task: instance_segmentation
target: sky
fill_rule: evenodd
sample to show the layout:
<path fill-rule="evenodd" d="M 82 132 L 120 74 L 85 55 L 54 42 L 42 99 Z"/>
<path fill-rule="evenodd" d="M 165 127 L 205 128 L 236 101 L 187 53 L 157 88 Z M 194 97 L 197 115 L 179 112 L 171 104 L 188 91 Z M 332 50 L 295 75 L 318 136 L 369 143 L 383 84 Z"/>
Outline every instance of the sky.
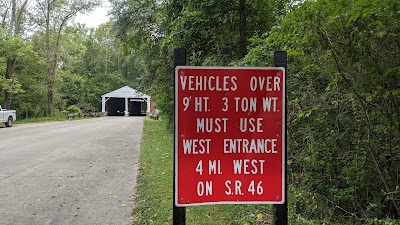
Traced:
<path fill-rule="evenodd" d="M 97 8 L 93 11 L 85 15 L 80 14 L 79 13 L 75 19 L 75 22 L 78 22 L 86 25 L 91 28 L 95 28 L 99 26 L 99 25 L 108 21 L 109 19 L 107 15 L 107 13 L 110 8 L 110 4 L 107 0 L 106 2 L 104 2 L 102 7 L 99 7 Z"/>

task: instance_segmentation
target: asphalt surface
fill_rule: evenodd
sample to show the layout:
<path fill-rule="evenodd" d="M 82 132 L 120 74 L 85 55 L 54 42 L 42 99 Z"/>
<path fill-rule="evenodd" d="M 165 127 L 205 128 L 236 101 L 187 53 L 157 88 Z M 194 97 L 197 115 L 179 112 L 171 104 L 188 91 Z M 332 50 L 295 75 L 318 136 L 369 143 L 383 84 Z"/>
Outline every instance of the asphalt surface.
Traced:
<path fill-rule="evenodd" d="M 134 206 L 134 199 L 140 144 L 142 136 L 143 122 L 143 117 L 103 117 L 93 119 L 20 125 L 15 125 L 11 128 L 0 128 L 0 225 L 51 224 L 116 224 L 120 225 L 132 224 L 132 213 Z"/>

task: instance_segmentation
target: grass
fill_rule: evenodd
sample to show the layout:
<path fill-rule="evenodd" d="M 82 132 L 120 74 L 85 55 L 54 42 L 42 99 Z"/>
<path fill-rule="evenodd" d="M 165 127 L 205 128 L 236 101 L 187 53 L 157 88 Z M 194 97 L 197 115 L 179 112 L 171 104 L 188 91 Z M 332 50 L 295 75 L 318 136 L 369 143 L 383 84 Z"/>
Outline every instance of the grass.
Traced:
<path fill-rule="evenodd" d="M 16 118 L 18 119 L 12 123 L 17 124 L 23 124 L 30 123 L 47 122 L 59 121 L 74 120 L 83 119 L 85 118 L 77 117 L 73 118 L 69 118 L 67 119 L 65 115 L 58 115 L 60 116 L 44 117 L 36 118 L 20 119 Z M 86 117 L 89 118 L 91 117 Z"/>
<path fill-rule="evenodd" d="M 154 120 L 145 118 L 144 134 L 141 146 L 140 161 L 136 199 L 136 208 L 133 213 L 134 220 L 134 224 L 140 225 L 155 224 L 172 224 L 172 186 L 173 172 L 172 168 L 173 158 L 173 137 L 172 132 L 168 130 L 166 122 L 161 120 Z M 271 206 L 267 205 L 210 205 L 208 206 L 194 206 L 186 208 L 186 224 L 205 225 L 218 225 L 222 224 L 227 225 L 249 225 L 272 224 L 272 217 Z M 331 218 L 327 218 L 315 220 L 307 218 L 309 216 L 296 213 L 295 201 L 296 201 L 295 191 L 292 186 L 289 190 L 289 224 L 302 225 L 346 225 L 355 224 L 350 221 L 341 220 L 337 221 Z M 399 224 L 398 220 L 374 220 L 361 222 L 357 224 L 391 225 Z"/>
<path fill-rule="evenodd" d="M 165 224 L 172 224 L 172 187 L 173 171 L 172 167 L 173 159 L 173 137 L 172 132 L 168 130 L 166 122 L 161 120 L 154 120 L 146 118 L 145 121 L 144 132 L 141 146 L 139 171 L 136 198 L 136 207 L 133 213 L 134 223 L 138 225 Z M 205 225 L 251 225 L 272 224 L 272 217 L 271 206 L 267 205 L 210 205 L 206 206 L 194 206 L 186 208 L 186 224 Z M 294 205 L 296 198 L 293 188 L 289 188 L 289 224 L 304 225 L 343 225 L 352 224 L 351 222 L 337 221 L 331 221 L 332 217 L 319 220 L 308 219 L 306 215 L 297 214 Z M 382 224 L 393 225 L 399 222 L 383 221 L 371 221 L 362 224 Z"/>
<path fill-rule="evenodd" d="M 140 161 L 136 199 L 136 208 L 133 214 L 135 219 L 134 224 L 142 225 L 149 224 L 172 224 L 172 186 L 173 172 L 172 168 L 173 158 L 173 137 L 172 132 L 168 130 L 165 122 L 161 120 L 153 120 L 145 118 L 145 122 L 143 138 L 141 146 Z M 250 225 L 251 224 L 270 224 L 271 218 L 271 213 L 270 206 L 266 205 L 211 205 L 209 206 L 195 206 L 186 208 L 186 222 L 188 225 L 193 224 L 199 225 L 226 224 Z"/>

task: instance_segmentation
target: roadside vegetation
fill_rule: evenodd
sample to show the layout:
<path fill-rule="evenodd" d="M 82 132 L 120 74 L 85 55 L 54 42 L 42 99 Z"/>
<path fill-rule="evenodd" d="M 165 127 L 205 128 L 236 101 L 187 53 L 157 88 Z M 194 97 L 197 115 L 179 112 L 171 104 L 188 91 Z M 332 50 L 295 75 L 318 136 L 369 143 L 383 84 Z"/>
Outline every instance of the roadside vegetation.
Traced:
<path fill-rule="evenodd" d="M 76 13 L 92 11 L 99 1 L 49 0 L 28 1 L 24 0 L 0 1 L 0 93 L 4 93 L 1 106 L 17 110 L 18 118 L 37 118 L 56 115 L 74 104 L 81 112 L 99 111 L 102 94 L 126 85 L 152 96 L 166 124 L 172 127 L 173 103 L 173 48 L 187 48 L 187 65 L 195 66 L 271 66 L 273 51 L 286 50 L 288 57 L 287 79 L 288 113 L 288 155 L 291 217 L 299 222 L 321 224 L 400 224 L 400 22 L 400 0 L 210 0 L 200 1 L 178 0 L 111 0 L 111 21 L 93 29 L 71 22 Z M 146 182 L 156 182 L 170 176 L 172 169 L 154 172 L 160 179 Z M 195 220 L 190 210 L 201 210 L 202 206 L 189 209 L 188 220 Z M 213 216 L 220 208 L 235 211 L 231 206 L 223 206 L 211 211 Z M 156 156 L 156 145 L 153 149 L 154 158 L 166 157 L 166 153 Z M 164 214 L 156 212 L 152 216 L 164 218 Z M 239 214 L 247 221 L 248 214 Z M 150 121 L 156 125 L 162 122 Z"/>
<path fill-rule="evenodd" d="M 137 181 L 136 207 L 133 213 L 134 223 L 139 225 L 154 224 L 172 224 L 172 187 L 173 171 L 172 167 L 173 159 L 173 134 L 169 128 L 169 124 L 164 120 L 155 120 L 146 118 L 145 123 L 140 155 L 139 168 L 139 173 Z M 198 206 L 186 207 L 186 214 L 187 224 L 205 225 L 232 224 L 272 224 L 272 206 L 268 205 L 212 205 L 208 206 Z M 388 225 L 397 225 L 399 221 L 388 219 L 383 220 L 375 219 L 366 220 L 359 223 L 355 223 L 346 217 L 334 221 L 330 218 L 322 217 L 322 219 L 311 219 L 304 216 L 299 208 L 305 205 L 311 205 L 315 211 L 322 207 L 325 210 L 329 208 L 322 202 L 317 202 L 316 194 L 312 193 L 305 193 L 294 184 L 289 183 L 289 224 L 304 225 L 342 225 L 365 224 Z"/>
<path fill-rule="evenodd" d="M 55 113 L 51 116 L 34 118 L 29 118 L 29 117 L 21 119 L 16 120 L 15 123 L 16 124 L 34 123 L 41 122 L 61 121 L 70 120 L 77 120 L 91 118 L 95 117 L 99 115 L 98 113 L 88 113 L 82 114 L 81 110 L 77 107 L 73 105 L 71 105 L 65 110 L 61 112 Z"/>
<path fill-rule="evenodd" d="M 36 123 L 41 122 L 45 122 L 60 121 L 64 121 L 68 119 L 64 116 L 53 116 L 51 117 L 47 117 L 35 118 L 19 119 L 14 122 L 16 124 Z"/>
<path fill-rule="evenodd" d="M 32 1 L 24 0 L 13 0 L 9 1 L 0 1 L 0 66 L 0 104 L 5 108 L 17 110 L 17 119 L 55 117 L 73 105 L 84 113 L 91 112 L 98 112 L 101 108 L 101 95 L 124 86 L 139 87 L 138 77 L 142 72 L 135 58 L 127 53 L 113 31 L 111 22 L 105 23 L 96 28 L 89 28 L 82 24 L 73 23 L 75 16 L 80 13 L 88 13 L 102 2 L 98 0 L 57 0 L 53 1 L 43 0 Z"/>
<path fill-rule="evenodd" d="M 290 209 L 294 217 L 306 224 L 313 220 L 317 224 L 400 224 L 400 59 L 397 55 L 400 51 L 400 2 L 392 0 L 337 0 L 276 1 L 272 0 L 248 1 L 193 1 L 179 0 L 162 2 L 148 0 L 139 2 L 125 1 L 114 8 L 117 31 L 124 43 L 134 51 L 138 51 L 148 66 L 142 79 L 155 97 L 164 119 L 172 125 L 173 97 L 172 51 L 176 47 L 187 48 L 187 64 L 191 66 L 271 66 L 274 50 L 286 50 L 288 57 L 288 81 L 287 85 L 288 107 L 288 171 L 291 188 Z M 247 13 L 243 14 L 243 6 L 243 2 Z M 243 23 L 244 14 L 247 23 Z M 241 32 L 242 27 L 246 32 Z"/>
<path fill-rule="evenodd" d="M 145 119 L 143 138 L 141 145 L 140 161 L 136 199 L 136 208 L 134 212 L 135 224 L 141 225 L 152 224 L 172 224 L 172 186 L 173 172 L 172 168 L 173 160 L 173 136 L 165 120 L 159 120 Z M 187 224 L 207 225 L 214 224 L 270 224 L 271 216 L 270 207 L 261 205 L 213 205 L 211 206 L 204 206 L 186 207 L 186 214 Z"/>
<path fill-rule="evenodd" d="M 14 124 L 24 124 L 29 123 L 48 122 L 59 121 L 74 120 L 78 120 L 90 118 L 94 118 L 92 117 L 83 117 L 79 116 L 73 117 L 69 117 L 64 114 L 58 114 L 50 117 L 29 118 L 19 119 L 14 122 Z"/>

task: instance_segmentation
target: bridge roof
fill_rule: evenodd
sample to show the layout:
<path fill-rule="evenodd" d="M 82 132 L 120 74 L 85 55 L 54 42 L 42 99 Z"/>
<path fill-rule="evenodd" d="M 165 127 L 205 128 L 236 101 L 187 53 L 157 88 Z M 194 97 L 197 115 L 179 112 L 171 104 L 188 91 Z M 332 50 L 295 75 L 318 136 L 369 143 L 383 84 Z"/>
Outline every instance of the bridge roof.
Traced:
<path fill-rule="evenodd" d="M 102 97 L 121 98 L 149 98 L 151 97 L 138 91 L 128 86 L 125 86 L 118 89 L 103 95 L 102 96 Z"/>

